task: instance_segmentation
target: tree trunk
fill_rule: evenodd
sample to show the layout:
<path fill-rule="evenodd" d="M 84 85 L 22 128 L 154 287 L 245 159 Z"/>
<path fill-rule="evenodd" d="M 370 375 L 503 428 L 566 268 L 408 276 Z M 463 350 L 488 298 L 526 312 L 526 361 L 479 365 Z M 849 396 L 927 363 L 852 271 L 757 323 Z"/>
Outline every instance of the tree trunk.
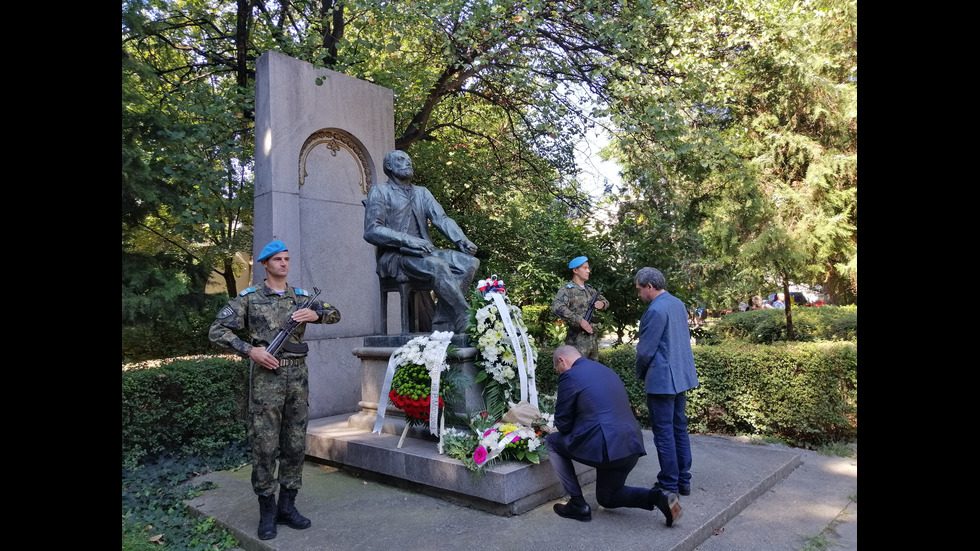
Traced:
<path fill-rule="evenodd" d="M 224 268 L 222 274 L 225 281 L 229 297 L 235 297 L 238 293 L 237 288 L 237 284 L 233 269 L 234 255 L 226 258 L 223 260 Z"/>
<path fill-rule="evenodd" d="M 784 297 L 787 334 L 787 341 L 795 341 L 796 339 L 792 321 L 792 301 L 788 286 L 789 286 L 788 280 L 784 275 L 783 280 L 783 289 Z"/>
<path fill-rule="evenodd" d="M 327 55 L 323 58 L 323 62 L 326 67 L 331 68 L 336 67 L 338 56 L 338 51 L 337 44 L 343 37 L 345 28 L 344 13 L 344 4 L 339 0 L 321 0 L 320 16 L 323 23 L 322 33 L 322 47 L 327 51 Z"/>

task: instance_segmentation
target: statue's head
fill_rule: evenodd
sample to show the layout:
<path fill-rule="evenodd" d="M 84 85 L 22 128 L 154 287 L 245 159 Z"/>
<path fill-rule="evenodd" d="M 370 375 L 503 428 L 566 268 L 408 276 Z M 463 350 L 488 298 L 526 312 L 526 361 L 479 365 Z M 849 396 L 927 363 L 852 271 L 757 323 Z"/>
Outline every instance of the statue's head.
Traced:
<path fill-rule="evenodd" d="M 414 174 L 411 158 L 406 152 L 399 150 L 394 150 L 385 155 L 383 169 L 385 174 L 390 178 L 394 178 L 404 182 L 412 181 Z"/>

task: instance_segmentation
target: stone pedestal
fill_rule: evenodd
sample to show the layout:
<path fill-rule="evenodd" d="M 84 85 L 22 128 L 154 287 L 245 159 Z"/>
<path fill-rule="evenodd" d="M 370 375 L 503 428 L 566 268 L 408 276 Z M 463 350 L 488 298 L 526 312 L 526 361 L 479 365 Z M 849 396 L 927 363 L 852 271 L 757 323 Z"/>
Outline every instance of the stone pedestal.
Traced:
<path fill-rule="evenodd" d="M 384 335 L 365 337 L 363 347 L 355 348 L 352 352 L 361 362 L 361 400 L 357 403 L 361 410 L 350 417 L 349 422 L 351 427 L 372 431 L 375 424 L 379 403 L 386 404 L 385 417 L 382 432 L 388 434 L 401 434 L 405 423 L 404 413 L 390 403 L 387 397 L 380 397 L 380 392 L 383 385 L 390 356 L 400 347 L 421 334 L 408 334 L 404 335 Z M 483 385 L 474 382 L 477 373 L 474 362 L 477 352 L 475 348 L 468 346 L 466 335 L 455 335 L 451 341 L 457 352 L 448 358 L 451 368 L 462 373 L 464 386 L 463 404 L 457 405 L 457 412 L 461 414 L 475 414 L 485 409 L 482 397 Z M 413 436 L 420 436 L 429 432 L 426 428 L 414 427 L 408 433 Z"/>

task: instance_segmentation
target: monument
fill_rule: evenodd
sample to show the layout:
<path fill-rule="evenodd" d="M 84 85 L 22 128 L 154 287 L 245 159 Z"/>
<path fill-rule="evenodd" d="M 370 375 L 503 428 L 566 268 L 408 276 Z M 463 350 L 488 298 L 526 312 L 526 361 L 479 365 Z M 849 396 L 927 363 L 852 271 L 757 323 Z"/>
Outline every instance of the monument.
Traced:
<path fill-rule="evenodd" d="M 387 301 L 388 287 L 381 287 L 384 278 L 430 286 L 437 294 L 437 311 L 432 323 L 461 333 L 465 330 L 466 297 L 477 267 L 476 248 L 424 189 L 410 184 L 411 159 L 394 148 L 393 91 L 269 51 L 256 62 L 255 245 L 277 239 L 289 242 L 292 261 L 291 282 L 323 289 L 322 298 L 342 311 L 340 324 L 308 327 L 305 338 L 309 346 L 310 421 L 307 436 L 307 456 L 380 477 L 387 481 L 502 514 L 520 513 L 563 493 L 550 465 L 503 462 L 476 480 L 461 462 L 439 454 L 433 440 L 412 437 L 398 449 L 400 412 L 379 395 L 389 356 L 414 335 L 403 324 L 402 301 Z M 389 203 L 373 201 L 386 193 L 385 186 L 414 190 L 401 204 L 402 216 L 390 216 Z M 426 235 L 429 220 L 457 246 L 455 251 L 437 251 Z M 465 334 L 456 335 L 459 351 L 451 360 L 471 371 L 476 350 L 465 346 Z M 371 433 L 379 407 L 387 407 L 383 434 Z M 584 469 L 579 475 L 584 484 L 594 477 L 594 470 Z M 401 220 L 401 226 L 391 227 L 390 220 Z"/>

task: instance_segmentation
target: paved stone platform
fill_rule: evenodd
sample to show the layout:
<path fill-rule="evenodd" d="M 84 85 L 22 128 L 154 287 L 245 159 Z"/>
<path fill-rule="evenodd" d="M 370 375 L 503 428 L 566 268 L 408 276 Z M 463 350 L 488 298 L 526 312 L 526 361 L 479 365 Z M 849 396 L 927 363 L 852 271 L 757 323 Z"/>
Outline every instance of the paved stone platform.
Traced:
<path fill-rule="evenodd" d="M 582 487 L 593 509 L 593 521 L 586 523 L 560 518 L 552 510 L 552 503 L 564 502 L 564 498 L 548 501 L 519 515 L 503 516 L 388 484 L 328 465 L 306 462 L 303 488 L 297 497 L 297 507 L 314 522 L 310 529 L 299 531 L 280 525 L 277 539 L 262 541 L 255 537 L 259 509 L 249 481 L 250 467 L 207 474 L 193 479 L 192 484 L 211 482 L 218 486 L 187 502 L 200 515 L 211 517 L 234 533 L 248 551 L 447 550 L 475 548 L 513 550 L 585 550 L 608 549 L 690 551 L 705 549 L 768 551 L 803 548 L 805 540 L 844 518 L 844 512 L 854 510 L 850 531 L 856 541 L 856 507 L 849 496 L 856 496 L 856 460 L 821 456 L 809 451 L 770 445 L 754 445 L 728 437 L 692 435 L 693 495 L 680 498 L 685 515 L 672 527 L 666 527 L 661 513 L 634 509 L 606 509 L 595 504 L 594 483 Z M 626 484 L 647 487 L 654 485 L 659 468 L 650 432 L 644 430 L 645 444 L 650 454 L 641 458 Z"/>

